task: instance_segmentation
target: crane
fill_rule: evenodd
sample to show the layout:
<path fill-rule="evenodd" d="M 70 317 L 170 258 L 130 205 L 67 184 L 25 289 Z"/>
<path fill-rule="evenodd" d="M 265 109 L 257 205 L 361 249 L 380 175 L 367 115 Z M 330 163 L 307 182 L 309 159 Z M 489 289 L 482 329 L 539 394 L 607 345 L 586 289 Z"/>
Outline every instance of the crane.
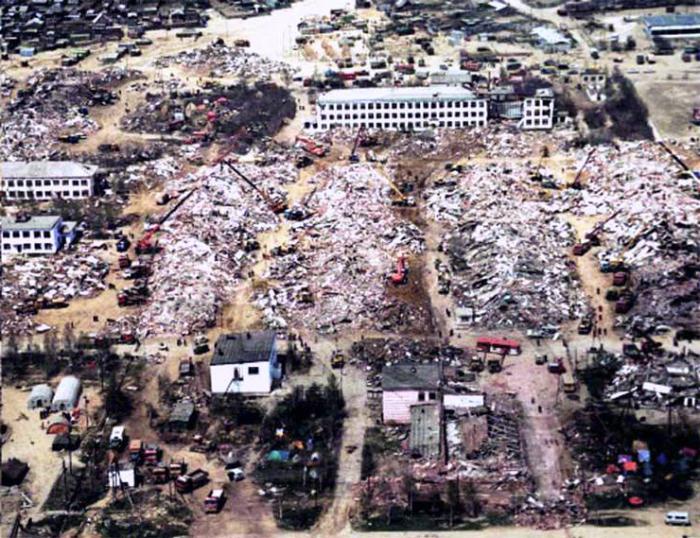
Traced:
<path fill-rule="evenodd" d="M 573 182 L 568 186 L 578 190 L 582 188 L 582 185 L 580 180 L 583 172 L 591 159 L 596 152 L 596 147 L 590 150 L 583 163 L 576 175 Z"/>
<path fill-rule="evenodd" d="M 606 224 L 617 216 L 620 212 L 622 211 L 618 209 L 608 217 L 602 221 L 596 224 L 593 229 L 586 234 L 585 237 L 588 240 L 594 245 L 599 245 L 600 243 L 598 235 Z"/>
<path fill-rule="evenodd" d="M 224 164 L 261 196 L 273 213 L 277 214 L 282 213 L 287 209 L 287 205 L 285 201 L 279 200 L 278 201 L 274 200 L 263 190 L 258 187 L 242 173 L 227 159 L 222 159 L 219 163 L 223 166 Z"/>
<path fill-rule="evenodd" d="M 359 162 L 359 157 L 357 153 L 357 149 L 360 142 L 362 136 L 365 130 L 365 126 L 361 125 L 358 129 L 357 134 L 355 138 L 351 153 L 349 157 L 349 161 L 353 163 Z"/>

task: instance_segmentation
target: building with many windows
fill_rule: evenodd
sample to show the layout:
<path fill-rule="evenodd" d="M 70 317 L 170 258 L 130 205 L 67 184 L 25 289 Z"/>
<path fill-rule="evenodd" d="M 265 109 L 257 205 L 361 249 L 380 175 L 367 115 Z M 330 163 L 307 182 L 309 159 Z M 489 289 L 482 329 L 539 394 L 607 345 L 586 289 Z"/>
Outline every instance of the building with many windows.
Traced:
<path fill-rule="evenodd" d="M 416 131 L 432 128 L 457 128 L 477 126 L 486 126 L 488 119 L 488 101 L 460 86 L 430 86 L 426 87 L 406 87 L 364 88 L 333 90 L 318 97 L 316 108 L 316 117 L 305 124 L 306 129 L 323 131 L 338 127 L 357 128 L 361 126 L 372 129 Z"/>
<path fill-rule="evenodd" d="M 700 37 L 700 13 L 678 13 L 674 14 L 654 15 L 644 18 L 645 31 L 651 38 L 658 37 L 669 39 L 683 39 Z"/>
<path fill-rule="evenodd" d="M 60 216 L 28 216 L 20 215 L 15 218 L 0 218 L 0 225 L 1 232 L 0 249 L 3 257 L 19 254 L 37 255 L 42 254 L 54 254 L 61 248 L 72 243 L 75 238 L 76 222 L 64 222 Z"/>
<path fill-rule="evenodd" d="M 94 165 L 84 164 L 71 161 L 37 161 L 29 162 L 19 161 L 17 162 L 4 162 L 0 164 L 0 192 L 5 201 L 12 202 L 27 200 L 49 200 L 53 198 L 74 199 L 88 198 L 94 194 L 95 176 L 99 167 Z"/>
<path fill-rule="evenodd" d="M 523 102 L 523 116 L 519 123 L 520 127 L 525 130 L 553 129 L 555 112 L 554 101 L 554 95 L 552 90 L 548 88 L 542 88 L 535 91 L 535 95 L 531 97 L 526 97 Z"/>

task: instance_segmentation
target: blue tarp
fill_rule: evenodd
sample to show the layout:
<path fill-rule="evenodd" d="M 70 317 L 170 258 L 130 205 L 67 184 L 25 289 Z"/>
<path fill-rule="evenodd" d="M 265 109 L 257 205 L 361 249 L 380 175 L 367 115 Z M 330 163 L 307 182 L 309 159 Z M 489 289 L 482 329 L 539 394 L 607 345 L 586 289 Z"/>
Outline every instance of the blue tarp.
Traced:
<path fill-rule="evenodd" d="M 267 454 L 266 459 L 268 461 L 288 461 L 290 457 L 290 452 L 286 450 L 273 450 Z"/>

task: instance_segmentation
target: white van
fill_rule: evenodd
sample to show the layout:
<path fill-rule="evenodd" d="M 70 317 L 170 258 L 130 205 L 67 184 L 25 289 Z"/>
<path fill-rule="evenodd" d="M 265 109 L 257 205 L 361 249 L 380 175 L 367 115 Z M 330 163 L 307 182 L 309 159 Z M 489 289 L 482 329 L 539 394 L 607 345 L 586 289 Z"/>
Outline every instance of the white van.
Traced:
<path fill-rule="evenodd" d="M 670 525 L 677 525 L 690 526 L 691 522 L 690 517 L 688 512 L 675 511 L 671 511 L 666 513 L 665 518 L 665 524 Z"/>
<path fill-rule="evenodd" d="M 124 446 L 125 428 L 124 426 L 116 426 L 112 428 L 109 440 L 109 449 L 120 449 Z"/>

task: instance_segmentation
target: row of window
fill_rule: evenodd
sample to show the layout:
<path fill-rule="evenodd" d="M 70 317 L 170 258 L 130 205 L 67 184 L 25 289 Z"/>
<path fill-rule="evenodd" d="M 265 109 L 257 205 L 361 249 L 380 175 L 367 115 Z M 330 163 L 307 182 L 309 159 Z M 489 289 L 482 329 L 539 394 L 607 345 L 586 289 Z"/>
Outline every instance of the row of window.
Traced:
<path fill-rule="evenodd" d="M 525 116 L 547 116 L 551 115 L 551 110 L 547 109 L 527 109 L 523 112 Z"/>
<path fill-rule="evenodd" d="M 551 119 L 547 118 L 539 119 L 540 118 L 537 118 L 533 119 L 526 119 L 525 121 L 525 125 L 528 126 L 533 126 L 550 127 L 552 123 Z"/>
<path fill-rule="evenodd" d="M 326 124 L 321 122 L 320 129 L 325 130 L 346 126 L 350 124 L 354 126 L 364 125 L 368 128 L 405 130 L 436 127 L 443 128 L 456 128 L 478 126 L 486 126 L 486 119 L 479 120 L 449 121 L 442 120 L 438 122 L 424 121 L 399 122 L 393 121 L 366 121 L 348 122 L 343 124 L 335 123 Z"/>
<path fill-rule="evenodd" d="M 21 237 L 26 238 L 32 237 L 32 231 L 25 230 L 20 232 L 19 230 L 15 230 L 11 231 L 7 230 L 3 230 L 2 235 L 3 238 L 8 238 L 12 237 L 17 238 Z M 51 231 L 47 230 L 42 231 L 34 230 L 33 235 L 34 238 L 40 238 L 42 237 L 47 238 L 51 238 Z"/>
<path fill-rule="evenodd" d="M 361 110 L 418 109 L 457 108 L 486 108 L 486 101 L 464 100 L 462 101 L 441 101 L 437 102 L 433 101 L 397 102 L 371 103 L 362 103 L 328 104 L 320 103 L 319 106 L 324 109 L 341 111 L 346 110 Z"/>
<path fill-rule="evenodd" d="M 448 111 L 446 112 L 422 112 L 380 113 L 340 114 L 321 114 L 320 121 L 328 120 L 343 119 L 347 120 L 368 119 L 404 119 L 437 118 L 469 118 L 474 119 L 486 117 L 486 111 L 473 111 L 465 113 L 458 111 Z"/>
<path fill-rule="evenodd" d="M 16 186 L 20 187 L 25 186 L 29 187 L 34 186 L 66 186 L 70 185 L 77 186 L 88 186 L 88 179 L 78 180 L 71 180 L 67 179 L 59 180 L 33 180 L 29 179 L 25 180 L 17 179 L 19 180 L 6 180 L 7 186 L 12 187 Z"/>
<path fill-rule="evenodd" d="M 22 245 L 14 245 L 16 252 L 31 251 L 53 251 L 55 246 L 51 243 L 38 243 L 32 244 L 26 243 Z M 10 250 L 13 246 L 5 242 L 3 245 L 3 250 Z"/>
<path fill-rule="evenodd" d="M 29 192 L 9 190 L 11 191 L 6 191 L 6 197 L 9 199 L 25 198 L 30 199 L 34 198 L 39 199 L 55 197 L 74 198 L 87 197 L 90 195 L 88 190 L 77 191 L 79 190 L 71 191 L 27 191 Z"/>

